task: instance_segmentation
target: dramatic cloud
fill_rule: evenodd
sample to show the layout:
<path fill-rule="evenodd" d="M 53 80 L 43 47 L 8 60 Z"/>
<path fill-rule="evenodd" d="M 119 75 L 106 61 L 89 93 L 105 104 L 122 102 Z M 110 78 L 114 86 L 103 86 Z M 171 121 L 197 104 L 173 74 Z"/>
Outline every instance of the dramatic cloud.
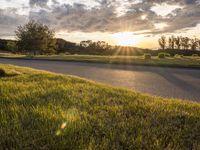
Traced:
<path fill-rule="evenodd" d="M 15 12 L 17 12 L 17 9 L 13 8 L 9 8 L 7 9 L 0 9 L 0 36 L 4 37 L 8 37 L 12 36 L 14 32 L 16 29 L 16 27 L 20 25 L 25 23 L 26 22 L 28 18 L 25 16 L 19 15 Z"/>
<path fill-rule="evenodd" d="M 89 32 L 124 32 L 122 31 L 136 32 L 147 31 L 144 33 L 152 34 L 169 33 L 174 32 L 178 30 L 195 27 L 200 23 L 200 0 L 123 0 L 125 1 L 119 0 L 62 0 L 29 0 L 29 7 L 28 12 L 26 16 L 20 14 L 15 10 L 24 7 L 21 3 L 15 7 L 12 5 L 11 9 L 8 4 L 12 4 L 20 2 L 19 0 L 2 0 L 0 7 L 0 26 L 2 31 L 13 31 L 14 27 L 27 21 L 27 18 L 34 19 L 39 21 L 50 25 L 58 31 L 65 31 L 70 32 L 74 31 Z"/>

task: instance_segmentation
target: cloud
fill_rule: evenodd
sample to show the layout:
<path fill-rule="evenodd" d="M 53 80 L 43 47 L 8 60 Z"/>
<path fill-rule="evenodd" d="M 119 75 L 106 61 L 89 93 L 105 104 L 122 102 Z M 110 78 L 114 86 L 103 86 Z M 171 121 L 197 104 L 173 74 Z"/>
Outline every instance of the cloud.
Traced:
<path fill-rule="evenodd" d="M 8 8 L 6 9 L 0 9 L 0 33 L 1 31 L 0 35 L 3 36 L 9 36 L 13 35 L 15 30 L 16 30 L 17 26 L 18 26 L 25 23 L 26 22 L 28 18 L 27 16 L 19 15 L 15 12 L 17 12 L 17 9 L 15 8 Z"/>
<path fill-rule="evenodd" d="M 106 1 L 101 1 L 101 3 L 100 7 L 89 9 L 88 9 L 86 5 L 83 4 L 75 3 L 72 5 L 67 5 L 65 4 L 52 8 L 52 11 L 48 11 L 42 10 L 38 12 L 30 12 L 30 18 L 33 19 L 38 20 L 41 22 L 46 23 L 51 25 L 58 30 L 78 31 L 89 32 L 101 31 L 102 32 L 119 32 L 123 30 L 128 30 L 132 31 L 143 30 L 147 28 L 152 28 L 153 26 L 151 21 L 146 20 L 142 20 L 141 17 L 144 13 L 142 10 L 136 9 L 133 11 L 130 10 L 125 13 L 125 15 L 118 17 L 116 13 L 115 12 L 116 7 L 112 5 Z M 152 14 L 151 12 L 150 15 Z"/>
<path fill-rule="evenodd" d="M 29 3 L 31 7 L 34 6 L 44 7 L 47 6 L 47 2 L 50 0 L 29 0 Z"/>
<path fill-rule="evenodd" d="M 153 34 L 168 33 L 172 33 L 183 29 L 196 27 L 199 23 L 200 25 L 200 6 L 198 5 L 193 1 L 193 2 L 194 3 L 190 2 L 190 5 L 185 5 L 185 7 L 181 9 L 180 8 L 175 10 L 165 18 L 154 19 L 156 23 L 157 22 L 166 23 L 168 26 L 165 28 L 161 30 L 152 29 L 151 32 L 148 33 Z M 194 5 L 191 5 L 192 4 Z"/>
<path fill-rule="evenodd" d="M 1 30 L 12 31 L 17 25 L 25 23 L 27 20 L 27 18 L 37 20 L 43 23 L 49 24 L 52 27 L 57 31 L 66 31 L 71 32 L 75 31 L 88 32 L 113 32 L 131 31 L 129 32 L 148 31 L 146 34 L 159 34 L 163 33 L 174 32 L 181 29 L 190 28 L 197 26 L 200 22 L 200 0 L 132 0 L 90 0 L 92 1 L 84 0 L 40 0 L 29 0 L 30 11 L 27 16 L 17 14 L 14 10 L 1 9 L 0 14 L 0 24 Z M 161 5 L 163 3 L 169 5 L 178 6 L 182 7 L 176 8 L 171 12 L 167 15 L 160 15 L 151 9 L 157 5 Z M 158 24 L 164 24 L 168 25 L 161 28 L 157 27 Z"/>

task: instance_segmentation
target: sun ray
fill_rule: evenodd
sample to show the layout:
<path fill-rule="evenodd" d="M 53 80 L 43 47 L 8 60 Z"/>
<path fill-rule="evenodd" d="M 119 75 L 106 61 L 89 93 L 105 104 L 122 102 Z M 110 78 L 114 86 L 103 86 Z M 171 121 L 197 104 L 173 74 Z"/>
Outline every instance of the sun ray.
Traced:
<path fill-rule="evenodd" d="M 133 34 L 135 33 L 129 32 L 121 32 L 113 34 L 113 37 L 117 45 L 124 46 L 133 46 L 137 44 L 141 39 L 141 37 L 136 35 Z"/>

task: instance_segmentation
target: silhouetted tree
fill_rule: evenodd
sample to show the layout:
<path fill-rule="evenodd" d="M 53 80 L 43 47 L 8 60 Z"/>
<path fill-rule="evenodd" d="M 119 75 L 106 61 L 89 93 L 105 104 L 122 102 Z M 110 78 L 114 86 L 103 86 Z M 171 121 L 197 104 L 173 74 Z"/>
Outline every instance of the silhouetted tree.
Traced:
<path fill-rule="evenodd" d="M 17 37 L 19 49 L 25 51 L 30 52 L 28 53 L 38 54 L 53 53 L 55 48 L 54 31 L 50 29 L 49 28 L 48 26 L 37 22 L 32 20 L 23 26 L 19 26 L 17 30 L 15 32 Z"/>
<path fill-rule="evenodd" d="M 168 44 L 169 42 L 169 49 L 175 49 L 175 44 L 176 40 L 174 36 L 170 36 L 172 37 L 169 37 Z"/>
<path fill-rule="evenodd" d="M 198 48 L 200 51 L 200 40 L 199 38 L 197 42 Z"/>
<path fill-rule="evenodd" d="M 88 41 L 82 41 L 80 42 L 80 46 L 88 50 L 98 51 L 102 51 L 111 49 L 111 46 L 107 43 L 104 41 L 100 41 L 94 42 L 90 40 L 86 40 Z"/>
<path fill-rule="evenodd" d="M 198 46 L 198 39 L 196 38 L 194 39 L 192 39 L 190 40 L 191 44 L 191 50 L 197 50 Z"/>
<path fill-rule="evenodd" d="M 190 45 L 189 41 L 190 43 L 190 39 L 187 37 L 181 37 L 181 45 L 184 50 L 185 50 L 189 49 Z"/>
<path fill-rule="evenodd" d="M 84 48 L 87 48 L 91 46 L 93 42 L 90 40 L 86 40 L 88 41 L 82 41 L 80 42 L 80 46 Z"/>
<path fill-rule="evenodd" d="M 166 47 L 166 37 L 164 36 L 162 36 L 158 41 L 161 48 L 162 49 L 164 50 Z"/>
<path fill-rule="evenodd" d="M 175 38 L 175 41 L 176 49 L 180 50 L 181 48 L 181 36 L 180 38 L 179 36 Z"/>

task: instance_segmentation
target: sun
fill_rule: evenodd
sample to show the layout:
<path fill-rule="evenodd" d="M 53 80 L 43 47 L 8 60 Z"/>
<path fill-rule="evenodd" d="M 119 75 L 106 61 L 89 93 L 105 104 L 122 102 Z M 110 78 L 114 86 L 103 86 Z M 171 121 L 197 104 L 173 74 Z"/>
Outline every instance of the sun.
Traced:
<path fill-rule="evenodd" d="M 113 34 L 114 40 L 116 41 L 117 45 L 124 46 L 132 46 L 136 44 L 138 40 L 134 35 L 133 33 L 129 32 L 121 32 Z"/>

